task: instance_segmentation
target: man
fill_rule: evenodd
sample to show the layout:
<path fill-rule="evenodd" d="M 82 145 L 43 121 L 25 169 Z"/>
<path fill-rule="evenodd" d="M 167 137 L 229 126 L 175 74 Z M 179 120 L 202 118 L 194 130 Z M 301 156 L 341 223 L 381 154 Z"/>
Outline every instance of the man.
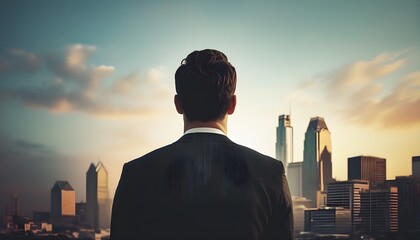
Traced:
<path fill-rule="evenodd" d="M 234 113 L 236 102 L 235 90 L 236 86 L 236 70 L 221 51 L 207 49 L 200 51 L 194 51 L 184 59 L 175 74 L 176 94 L 174 100 L 177 112 L 183 114 L 184 126 L 184 134 L 178 141 L 143 156 L 124 165 L 122 175 L 115 195 L 111 223 L 111 240 L 136 239 L 293 239 L 293 227 L 292 204 L 283 166 L 281 162 L 252 150 L 234 143 L 226 137 L 228 115 Z"/>

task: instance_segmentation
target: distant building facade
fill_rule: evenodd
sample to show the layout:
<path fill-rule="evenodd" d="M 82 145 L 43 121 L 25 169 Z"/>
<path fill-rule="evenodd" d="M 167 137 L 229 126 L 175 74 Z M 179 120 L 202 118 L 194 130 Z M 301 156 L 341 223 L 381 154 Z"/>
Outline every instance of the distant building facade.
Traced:
<path fill-rule="evenodd" d="M 55 218 L 65 216 L 75 216 L 76 213 L 75 208 L 76 202 L 75 204 L 76 195 L 74 190 L 71 186 L 67 181 L 57 181 L 54 185 L 51 190 L 51 200 L 50 217 Z"/>
<path fill-rule="evenodd" d="M 305 214 L 304 212 L 307 208 L 308 210 L 311 206 L 311 202 L 310 200 L 303 197 L 294 197 L 296 196 L 292 197 L 293 205 L 294 228 L 296 235 L 305 230 Z"/>
<path fill-rule="evenodd" d="M 39 225 L 39 223 L 46 222 L 48 222 L 50 218 L 50 212 L 35 211 L 33 214 L 33 219 L 35 223 Z"/>
<path fill-rule="evenodd" d="M 292 196 L 296 196 L 300 197 L 303 196 L 302 191 L 302 162 L 292 162 L 288 164 L 288 174 L 287 179 L 289 184 L 289 188 L 292 195 Z"/>
<path fill-rule="evenodd" d="M 390 232 L 394 232 L 398 231 L 398 191 L 397 187 L 387 187 L 380 189 L 372 189 L 365 191 L 361 192 L 361 206 L 360 210 L 361 224 L 361 229 L 360 229 L 362 233 L 373 233 Z"/>
<path fill-rule="evenodd" d="M 304 160 L 302 164 L 302 190 L 303 196 L 311 200 L 313 204 L 317 202 L 318 196 L 317 192 L 324 192 L 328 183 L 333 182 L 332 173 L 332 167 L 331 156 L 332 152 L 331 143 L 331 136 L 323 117 L 315 117 L 310 119 L 309 125 L 305 134 L 304 147 Z"/>
<path fill-rule="evenodd" d="M 350 210 L 351 218 L 352 229 L 355 230 L 360 229 L 361 219 L 360 215 L 361 201 L 361 192 L 369 189 L 369 181 L 365 180 L 351 180 L 347 181 L 339 181 L 328 184 L 327 191 L 327 207 L 342 207 Z"/>
<path fill-rule="evenodd" d="M 109 198 L 108 181 L 108 175 L 107 171 L 101 161 L 96 166 L 92 163 L 89 168 L 86 175 L 86 220 L 87 224 L 96 230 L 110 228 L 111 203 L 111 199 Z"/>
<path fill-rule="evenodd" d="M 280 115 L 278 119 L 278 126 L 276 130 L 276 159 L 282 161 L 283 163 L 286 174 L 288 177 L 288 164 L 293 162 L 293 128 L 291 125 L 291 119 L 290 115 Z"/>
<path fill-rule="evenodd" d="M 359 156 L 348 158 L 348 180 L 368 180 L 370 187 L 375 187 L 383 183 L 386 179 L 386 159 L 378 157 L 370 156 L 364 156 Z"/>
<path fill-rule="evenodd" d="M 420 178 L 413 176 L 399 176 L 394 180 L 387 180 L 385 185 L 393 186 L 398 188 L 398 231 L 411 231 L 420 229 Z"/>
<path fill-rule="evenodd" d="M 84 202 L 78 202 L 80 203 L 76 203 L 76 215 L 79 216 L 81 223 L 86 223 L 87 221 L 87 212 L 86 214 L 87 210 L 86 203 Z"/>
<path fill-rule="evenodd" d="M 352 232 L 351 221 L 351 215 L 349 209 L 330 207 L 322 208 L 311 209 L 305 210 L 305 231 L 324 234 L 349 234 Z"/>
<path fill-rule="evenodd" d="M 412 159 L 412 175 L 420 178 L 420 156 L 413 156 Z"/>

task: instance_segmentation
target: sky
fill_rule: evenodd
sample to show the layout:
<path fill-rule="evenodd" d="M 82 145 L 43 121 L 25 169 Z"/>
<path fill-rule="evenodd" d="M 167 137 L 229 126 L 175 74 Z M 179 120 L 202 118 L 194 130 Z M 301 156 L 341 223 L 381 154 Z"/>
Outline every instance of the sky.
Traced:
<path fill-rule="evenodd" d="M 238 101 L 235 113 L 229 117 L 228 136 L 235 142 L 252 148 L 266 155 L 275 156 L 275 132 L 279 115 L 290 113 L 294 130 L 294 162 L 302 161 L 304 134 L 311 117 L 319 116 L 324 117 L 332 138 L 333 177 L 339 180 L 347 180 L 347 158 L 360 155 L 370 155 L 387 158 L 387 179 L 411 174 L 411 157 L 420 154 L 420 1 L 326 1 L 23 1 L 3 1 L 0 5 L 0 208 L 4 209 L 14 193 L 18 196 L 19 214 L 32 215 L 32 211 L 49 211 L 50 191 L 56 180 L 67 180 L 76 191 L 76 201 L 85 201 L 85 175 L 90 163 L 103 162 L 109 174 L 110 198 L 114 194 L 123 164 L 148 152 L 177 140 L 183 133 L 182 116 L 175 111 L 173 97 L 175 93 L 174 74 L 182 59 L 195 50 L 210 48 L 224 52 L 236 69 L 238 77 L 236 93 Z"/>

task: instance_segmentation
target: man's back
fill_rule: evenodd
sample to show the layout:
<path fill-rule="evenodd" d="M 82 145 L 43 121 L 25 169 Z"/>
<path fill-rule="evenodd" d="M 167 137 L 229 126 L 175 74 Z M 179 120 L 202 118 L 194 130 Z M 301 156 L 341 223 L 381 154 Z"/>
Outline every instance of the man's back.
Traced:
<path fill-rule="evenodd" d="M 293 233 L 291 198 L 284 173 L 283 165 L 278 161 L 232 142 L 226 136 L 212 133 L 193 133 L 185 135 L 177 142 L 152 152 L 125 165 L 114 201 L 111 231 L 111 239 L 263 239 L 267 238 L 292 239 Z"/>

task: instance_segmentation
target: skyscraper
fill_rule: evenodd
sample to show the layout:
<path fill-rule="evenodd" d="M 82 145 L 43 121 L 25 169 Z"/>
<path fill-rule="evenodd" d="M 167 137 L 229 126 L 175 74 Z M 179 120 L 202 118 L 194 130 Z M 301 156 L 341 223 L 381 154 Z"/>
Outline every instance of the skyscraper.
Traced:
<path fill-rule="evenodd" d="M 312 200 L 314 206 L 317 201 L 317 191 L 325 191 L 327 184 L 333 181 L 332 177 L 331 146 L 331 136 L 323 117 L 315 117 L 310 119 L 309 125 L 305 134 L 304 147 L 304 160 L 302 166 L 302 172 L 303 176 L 302 180 L 303 196 L 311 200 Z"/>
<path fill-rule="evenodd" d="M 53 218 L 58 218 L 64 216 L 75 216 L 76 213 L 75 208 L 76 204 L 75 200 L 76 198 L 74 189 L 71 186 L 67 181 L 57 181 L 54 185 L 51 190 L 51 207 L 50 212 L 51 210 L 50 216 Z"/>
<path fill-rule="evenodd" d="M 288 164 L 292 162 L 293 162 L 293 129 L 291 125 L 291 120 L 290 115 L 280 115 L 278 119 L 278 123 L 276 138 L 276 159 L 282 161 L 284 166 L 285 171 L 287 177 L 287 172 Z"/>
<path fill-rule="evenodd" d="M 86 175 L 86 196 L 87 200 L 86 205 L 86 214 L 87 222 L 93 229 L 97 230 L 101 228 L 109 228 L 110 224 L 111 200 L 109 199 L 108 184 L 108 173 L 101 161 L 96 166 L 92 163 L 89 168 Z"/>
<path fill-rule="evenodd" d="M 364 156 L 359 156 L 348 158 L 348 180 L 358 179 L 361 180 L 368 180 L 371 187 L 375 187 L 383 183 L 386 179 L 386 159 L 372 156 Z"/>

